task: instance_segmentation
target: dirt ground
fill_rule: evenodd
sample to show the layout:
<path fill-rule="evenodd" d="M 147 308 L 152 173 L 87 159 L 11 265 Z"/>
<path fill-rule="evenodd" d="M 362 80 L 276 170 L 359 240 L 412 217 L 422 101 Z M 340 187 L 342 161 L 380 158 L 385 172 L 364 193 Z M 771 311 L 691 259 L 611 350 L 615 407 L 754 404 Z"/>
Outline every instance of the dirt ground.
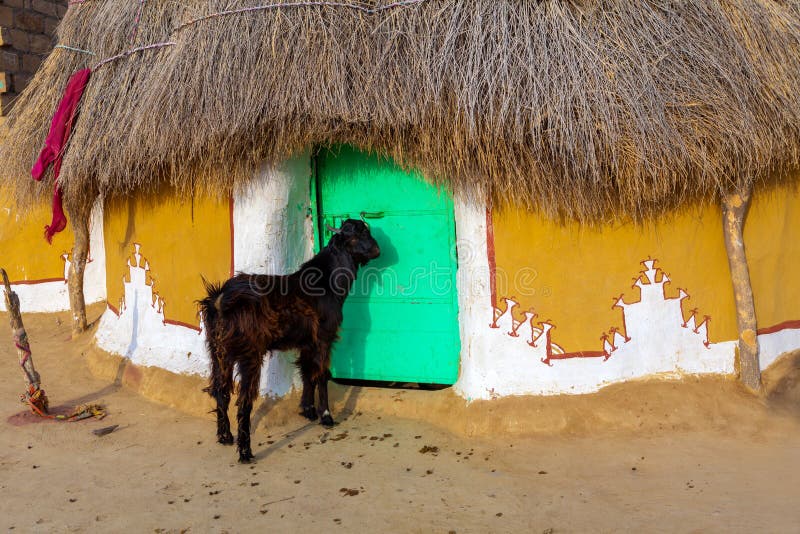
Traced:
<path fill-rule="evenodd" d="M 107 418 L 70 423 L 45 421 L 32 416 L 17 400 L 24 387 L 4 313 L 0 318 L 0 425 L 0 529 L 18 532 L 252 532 L 258 531 L 291 532 L 314 527 L 337 532 L 703 532 L 800 532 L 800 353 L 781 359 L 765 377 L 770 393 L 766 400 L 749 397 L 730 379 L 653 380 L 612 386 L 595 395 L 503 399 L 466 405 L 448 390 L 439 392 L 333 387 L 334 415 L 340 423 L 329 431 L 296 415 L 296 399 L 260 405 L 255 413 L 254 465 L 237 465 L 235 449 L 216 444 L 209 400 L 199 392 L 201 381 L 128 366 L 92 348 L 91 333 L 71 341 L 64 314 L 25 316 L 36 363 L 52 405 L 59 411 L 84 402 L 101 402 L 107 409 Z M 105 437 L 91 432 L 110 425 L 120 426 Z"/>

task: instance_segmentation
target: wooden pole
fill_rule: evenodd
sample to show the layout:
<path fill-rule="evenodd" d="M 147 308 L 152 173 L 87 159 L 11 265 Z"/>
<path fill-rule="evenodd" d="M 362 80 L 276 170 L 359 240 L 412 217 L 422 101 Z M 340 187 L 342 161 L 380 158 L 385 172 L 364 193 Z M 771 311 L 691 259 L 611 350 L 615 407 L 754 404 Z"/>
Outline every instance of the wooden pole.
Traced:
<path fill-rule="evenodd" d="M 84 277 L 86 264 L 89 252 L 90 236 L 90 221 L 93 202 L 86 202 L 81 206 L 70 210 L 70 223 L 72 227 L 74 236 L 74 244 L 68 278 L 68 288 L 71 314 L 72 318 L 72 332 L 73 336 L 84 332 L 87 328 L 86 308 L 84 294 Z"/>
<path fill-rule="evenodd" d="M 752 194 L 752 185 L 741 191 L 727 192 L 722 196 L 723 219 L 723 231 L 731 275 L 737 316 L 738 334 L 738 346 L 737 365 L 740 381 L 753 392 L 760 393 L 762 389 L 757 332 L 757 320 L 752 289 L 744 244 L 743 229 Z"/>
<path fill-rule="evenodd" d="M 41 379 L 39 374 L 35 369 L 28 339 L 21 316 L 19 299 L 16 293 L 12 291 L 6 271 L 0 268 L 5 291 L 5 302 L 9 317 L 13 338 L 17 351 L 20 366 L 23 372 L 28 387 L 23 400 L 37 408 L 43 413 L 47 413 L 48 407 L 48 400 L 41 387 Z"/>

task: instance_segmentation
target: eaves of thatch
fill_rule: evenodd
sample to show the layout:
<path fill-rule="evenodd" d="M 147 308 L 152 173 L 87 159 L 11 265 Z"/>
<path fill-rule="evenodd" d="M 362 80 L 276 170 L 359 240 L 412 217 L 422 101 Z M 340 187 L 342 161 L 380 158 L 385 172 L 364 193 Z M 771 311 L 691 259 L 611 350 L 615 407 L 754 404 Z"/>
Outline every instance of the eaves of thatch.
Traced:
<path fill-rule="evenodd" d="M 252 0 L 186 0 L 174 1 L 86 0 L 71 6 L 58 31 L 58 42 L 70 48 L 55 48 L 15 106 L 0 156 L 3 178 L 24 199 L 49 189 L 30 180 L 28 172 L 48 131 L 49 120 L 71 73 L 142 45 L 175 43 L 135 53 L 95 69 L 61 170 L 66 199 L 73 202 L 90 194 L 134 194 L 168 180 L 185 192 L 207 189 L 224 195 L 261 161 L 279 161 L 308 146 L 345 142 L 392 155 L 405 165 L 421 168 L 430 178 L 469 192 L 491 191 L 495 198 L 582 220 L 606 220 L 615 216 L 643 217 L 696 200 L 710 200 L 732 187 L 778 179 L 797 165 L 800 152 L 800 2 L 793 0 L 469 0 L 412 0 L 374 13 L 341 4 L 382 7 L 389 1 L 299 5 L 251 11 L 185 23 L 215 12 L 260 5 Z"/>

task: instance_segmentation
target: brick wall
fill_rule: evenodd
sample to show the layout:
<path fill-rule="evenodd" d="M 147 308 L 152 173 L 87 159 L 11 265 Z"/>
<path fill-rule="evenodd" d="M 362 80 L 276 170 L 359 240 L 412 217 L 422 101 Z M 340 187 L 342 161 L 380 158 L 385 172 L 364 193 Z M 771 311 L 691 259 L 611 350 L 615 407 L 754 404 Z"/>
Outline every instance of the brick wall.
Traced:
<path fill-rule="evenodd" d="M 54 44 L 54 36 L 57 25 L 66 12 L 68 0 L 0 0 L 0 122 L 7 113 L 14 99 L 27 85 L 44 58 L 50 51 Z"/>

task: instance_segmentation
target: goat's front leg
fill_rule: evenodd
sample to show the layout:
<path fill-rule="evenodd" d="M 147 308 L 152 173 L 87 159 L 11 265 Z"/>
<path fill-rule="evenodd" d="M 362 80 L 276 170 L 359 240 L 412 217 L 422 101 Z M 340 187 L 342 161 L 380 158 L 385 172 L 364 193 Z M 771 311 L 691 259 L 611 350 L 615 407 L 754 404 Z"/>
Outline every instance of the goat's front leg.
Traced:
<path fill-rule="evenodd" d="M 237 415 L 238 430 L 237 443 L 240 463 L 249 463 L 254 457 L 251 450 L 250 427 L 250 419 L 253 403 L 258 394 L 261 364 L 261 358 L 249 356 L 243 361 L 239 361 L 240 387 L 237 403 L 238 408 Z"/>
<path fill-rule="evenodd" d="M 315 357 L 315 353 L 309 349 L 302 349 L 300 355 L 298 362 L 303 383 L 300 406 L 301 411 L 301 415 L 312 421 L 316 421 L 318 416 L 316 410 L 314 398 L 315 390 L 315 383 L 313 379 L 314 374 L 313 370 L 315 366 L 314 361 Z"/>

